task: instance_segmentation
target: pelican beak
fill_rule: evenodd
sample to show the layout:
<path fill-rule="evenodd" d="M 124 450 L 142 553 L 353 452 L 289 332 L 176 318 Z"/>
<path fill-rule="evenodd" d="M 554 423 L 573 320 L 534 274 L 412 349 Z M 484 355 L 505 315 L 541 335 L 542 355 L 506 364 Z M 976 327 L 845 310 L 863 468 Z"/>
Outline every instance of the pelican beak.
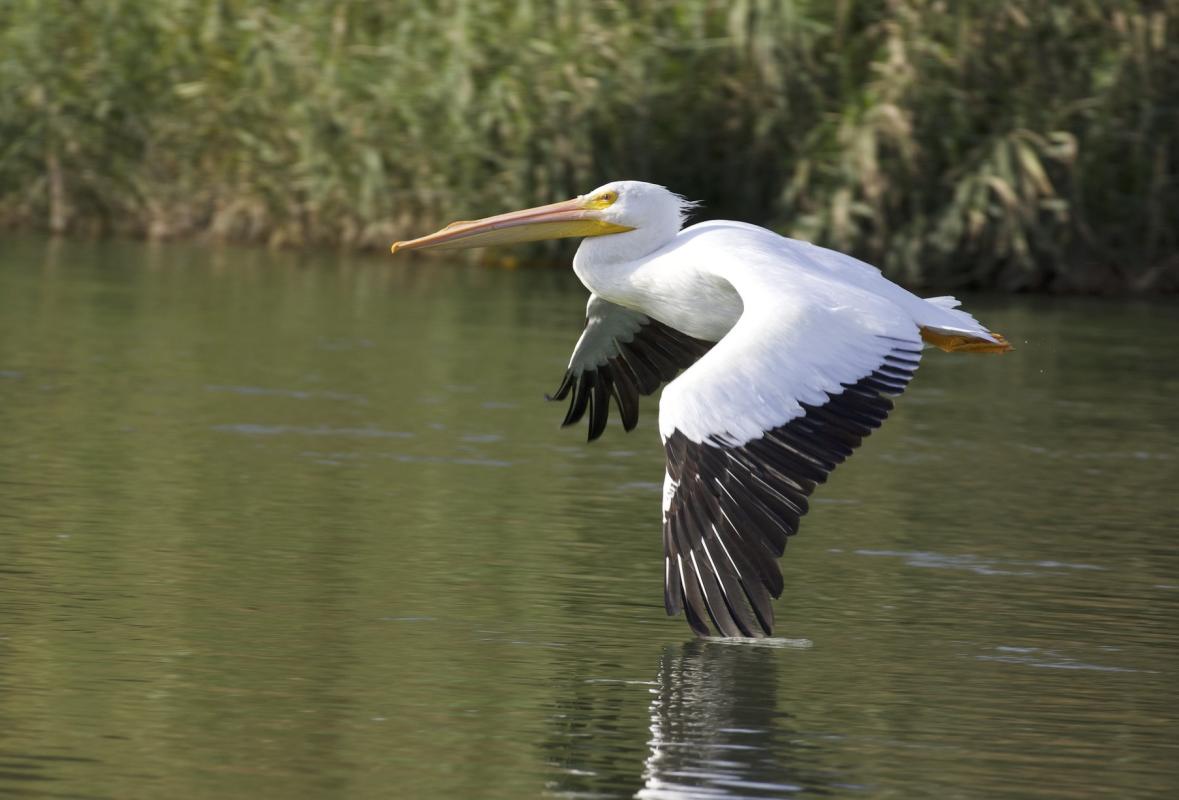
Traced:
<path fill-rule="evenodd" d="M 562 238 L 596 236 L 630 231 L 634 228 L 606 221 L 601 216 L 602 206 L 597 201 L 582 197 L 570 200 L 471 221 L 455 222 L 436 232 L 416 239 L 392 243 L 391 251 L 395 254 L 402 250 L 425 249 L 450 250 Z"/>

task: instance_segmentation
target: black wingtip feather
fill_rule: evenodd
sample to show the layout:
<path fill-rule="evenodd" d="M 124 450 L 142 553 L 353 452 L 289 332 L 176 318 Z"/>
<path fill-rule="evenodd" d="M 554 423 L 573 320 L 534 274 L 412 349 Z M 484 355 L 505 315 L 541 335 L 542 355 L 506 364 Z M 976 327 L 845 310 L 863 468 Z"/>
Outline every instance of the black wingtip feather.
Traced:
<path fill-rule="evenodd" d="M 619 364 L 612 372 L 611 390 L 618 408 L 620 417 L 625 431 L 629 432 L 636 427 L 638 420 L 638 414 L 639 394 L 628 368 L 623 364 Z"/>
<path fill-rule="evenodd" d="M 614 397 L 624 429 L 629 432 L 637 426 L 639 414 L 639 396 L 651 394 L 697 360 L 712 347 L 714 343 L 696 339 L 649 318 L 642 316 L 643 321 L 632 338 L 626 341 L 611 339 L 612 355 L 602 351 L 598 366 L 580 371 L 568 370 L 556 392 L 545 397 L 550 400 L 563 399 L 572 392 L 573 396 L 562 426 L 574 425 L 589 411 L 588 441 L 593 441 L 602 434 L 607 424 L 610 397 Z M 633 313 L 618 309 L 618 313 Z"/>
<path fill-rule="evenodd" d="M 595 378 L 590 395 L 588 441 L 591 442 L 600 437 L 605 430 L 608 418 L 610 391 L 609 384 L 610 380 L 608 372 L 599 371 L 595 373 Z"/>
<path fill-rule="evenodd" d="M 829 394 L 827 403 L 803 406 L 803 414 L 765 433 L 759 438 L 734 446 L 723 432 L 697 443 L 675 430 L 665 441 L 668 474 L 677 485 L 664 518 L 664 543 L 668 565 L 664 600 L 670 614 L 682 607 L 695 634 L 706 637 L 713 628 L 726 636 L 772 635 L 774 618 L 771 600 L 780 596 L 785 586 L 776 560 L 808 509 L 807 497 L 886 417 L 894 405 L 888 396 L 903 391 L 917 365 L 918 352 L 897 347 L 878 370 Z M 723 535 L 724 559 L 718 562 Z"/>
<path fill-rule="evenodd" d="M 565 418 L 561 427 L 566 427 L 575 423 L 581 419 L 587 409 L 591 390 L 594 382 L 594 372 L 585 372 L 577 382 L 575 391 Z"/>
<path fill-rule="evenodd" d="M 574 385 L 576 378 L 572 370 L 567 370 L 560 385 L 551 395 L 546 394 L 544 398 L 548 401 L 556 401 L 563 400 L 568 394 Z"/>

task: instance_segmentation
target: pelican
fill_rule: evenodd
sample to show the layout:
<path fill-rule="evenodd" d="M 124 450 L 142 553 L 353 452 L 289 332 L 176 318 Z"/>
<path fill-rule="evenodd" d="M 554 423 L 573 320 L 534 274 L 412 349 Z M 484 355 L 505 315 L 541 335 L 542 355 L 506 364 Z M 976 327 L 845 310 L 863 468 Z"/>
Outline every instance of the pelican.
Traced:
<path fill-rule="evenodd" d="M 590 442 L 604 433 L 612 397 L 626 432 L 637 425 L 639 395 L 651 395 L 666 383 L 659 405 L 659 430 L 667 456 L 663 492 L 664 603 L 670 617 L 682 611 L 698 636 L 761 637 L 773 634 L 772 602 L 783 592 L 783 580 L 777 561 L 808 508 L 808 496 L 885 418 L 918 367 L 925 342 L 949 352 L 1004 352 L 1012 349 L 1003 337 L 981 325 L 951 297 L 920 298 L 885 278 L 878 269 L 853 257 L 741 222 L 709 221 L 683 227 L 694 204 L 661 186 L 639 181 L 614 181 L 570 200 L 472 221 L 457 222 L 424 237 L 392 244 L 392 251 L 468 248 L 558 238 L 583 237 L 571 266 L 590 293 L 584 328 L 553 400 L 570 399 L 563 425 L 572 425 L 587 415 Z"/>

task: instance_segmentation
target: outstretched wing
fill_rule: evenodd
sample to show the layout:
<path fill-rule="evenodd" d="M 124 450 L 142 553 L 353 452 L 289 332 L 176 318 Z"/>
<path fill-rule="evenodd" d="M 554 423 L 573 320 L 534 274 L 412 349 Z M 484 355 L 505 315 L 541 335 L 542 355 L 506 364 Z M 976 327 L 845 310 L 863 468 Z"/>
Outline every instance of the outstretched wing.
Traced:
<path fill-rule="evenodd" d="M 666 609 L 672 615 L 683 609 L 694 632 L 708 636 L 711 626 L 726 636 L 769 636 L 773 622 L 771 599 L 780 596 L 784 582 L 776 561 L 808 508 L 807 496 L 884 420 L 893 406 L 889 396 L 902 392 L 919 364 L 921 342 L 915 323 L 891 302 L 853 287 L 835 287 L 801 273 L 790 275 L 788 286 L 755 269 L 731 267 L 722 274 L 741 295 L 745 310 L 736 325 L 712 350 L 663 391 L 659 425 L 667 456 L 663 511 Z"/>
<path fill-rule="evenodd" d="M 615 399 L 625 430 L 630 431 L 637 425 L 639 395 L 649 395 L 696 361 L 712 347 L 713 343 L 694 338 L 638 312 L 610 303 L 591 293 L 587 306 L 585 328 L 577 343 L 561 384 L 548 400 L 571 398 L 563 426 L 575 424 L 589 411 L 588 441 L 592 441 L 602 434 L 607 424 L 610 396 Z"/>

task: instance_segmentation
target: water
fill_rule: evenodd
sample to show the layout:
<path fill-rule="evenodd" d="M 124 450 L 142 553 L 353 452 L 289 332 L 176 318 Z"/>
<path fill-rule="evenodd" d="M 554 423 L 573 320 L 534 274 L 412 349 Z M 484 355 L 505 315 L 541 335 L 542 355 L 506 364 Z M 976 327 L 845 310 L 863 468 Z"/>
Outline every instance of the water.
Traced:
<path fill-rule="evenodd" d="M 1013 798 L 1164 797 L 1179 789 L 1179 580 L 1175 488 L 1179 472 L 1179 305 L 1128 301 L 976 299 L 971 307 L 1020 348 L 1008 358 L 930 355 L 890 421 L 823 488 L 783 563 L 788 590 L 776 606 L 782 639 L 758 645 L 693 641 L 684 621 L 663 616 L 659 500 L 662 466 L 652 401 L 633 434 L 614 427 L 591 446 L 580 431 L 557 430 L 564 409 L 546 403 L 579 332 L 584 296 L 568 270 L 508 271 L 415 261 L 7 239 L 0 250 L 0 797 L 171 798 L 753 798 L 780 797 Z"/>

